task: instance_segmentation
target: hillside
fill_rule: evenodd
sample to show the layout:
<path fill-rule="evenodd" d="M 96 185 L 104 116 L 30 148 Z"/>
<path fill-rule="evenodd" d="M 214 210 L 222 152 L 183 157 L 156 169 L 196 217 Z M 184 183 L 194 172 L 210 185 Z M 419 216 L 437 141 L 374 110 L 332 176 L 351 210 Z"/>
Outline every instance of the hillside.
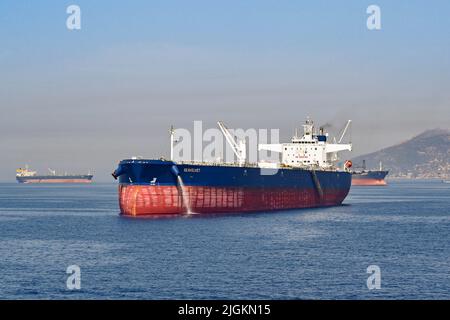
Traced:
<path fill-rule="evenodd" d="M 450 130 L 436 129 L 426 131 L 419 135 L 403 143 L 393 146 L 368 154 L 353 158 L 353 163 L 357 166 L 361 164 L 364 158 L 366 161 L 366 167 L 370 169 L 379 167 L 379 162 L 383 162 L 383 167 L 390 170 L 389 177 L 431 178 L 450 179 Z"/>

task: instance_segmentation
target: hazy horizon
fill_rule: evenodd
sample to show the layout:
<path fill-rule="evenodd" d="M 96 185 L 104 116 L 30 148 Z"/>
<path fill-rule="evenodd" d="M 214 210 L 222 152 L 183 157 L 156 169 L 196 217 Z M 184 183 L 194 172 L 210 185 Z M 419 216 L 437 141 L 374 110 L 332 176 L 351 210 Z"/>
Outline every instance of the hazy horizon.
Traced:
<path fill-rule="evenodd" d="M 222 119 L 230 128 L 280 128 L 281 141 L 286 141 L 309 115 L 318 124 L 332 123 L 332 131 L 341 130 L 347 119 L 352 119 L 353 156 L 367 153 L 405 141 L 429 129 L 450 129 L 450 82 L 449 1 L 403 1 L 317 1 L 306 3 L 283 1 L 131 1 L 125 5 L 106 1 L 43 1 L 38 4 L 7 0 L 0 2 L 0 147 L 2 158 L 0 182 L 14 181 L 16 168 L 27 165 L 43 173 L 50 167 L 58 171 L 81 172 L 94 171 L 96 182 L 113 181 L 110 175 L 119 160 L 136 155 L 154 158 L 169 154 L 168 127 L 193 128 L 193 120 L 203 120 L 205 128 L 216 127 L 215 122 Z M 370 32 L 366 27 L 366 9 L 372 3 L 381 7 L 382 30 Z M 66 27 L 66 7 L 75 3 L 81 7 L 81 30 L 69 31 Z"/>

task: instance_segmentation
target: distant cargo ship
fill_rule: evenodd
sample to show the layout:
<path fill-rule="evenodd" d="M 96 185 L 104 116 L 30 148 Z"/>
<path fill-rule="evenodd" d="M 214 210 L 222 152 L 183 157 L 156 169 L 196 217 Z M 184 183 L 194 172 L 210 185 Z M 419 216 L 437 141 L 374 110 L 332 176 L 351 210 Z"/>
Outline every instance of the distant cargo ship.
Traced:
<path fill-rule="evenodd" d="M 281 156 L 281 163 L 274 163 L 269 166 L 264 163 L 249 164 L 246 155 L 246 145 L 244 140 L 236 140 L 223 123 L 218 122 L 219 126 L 238 159 L 236 163 L 177 162 L 173 158 L 174 130 L 171 130 L 171 160 L 159 160 L 136 158 L 122 160 L 112 175 L 115 179 L 119 179 L 119 202 L 121 213 L 127 216 L 138 216 L 168 214 L 268 211 L 276 210 L 331 206 L 341 204 L 348 194 L 351 183 L 351 173 L 346 169 L 340 169 L 335 166 L 338 151 L 351 150 L 351 144 L 328 143 L 328 134 L 321 128 L 317 133 L 312 121 L 308 120 L 303 126 L 304 130 L 303 136 L 294 136 L 290 143 L 274 144 L 259 144 L 257 149 L 278 152 Z M 270 175 L 261 171 L 272 170 Z M 349 126 L 349 120 L 343 135 Z"/>
<path fill-rule="evenodd" d="M 361 186 L 383 186 L 387 185 L 385 178 L 390 171 L 383 170 L 381 162 L 379 170 L 366 170 L 365 160 L 363 160 L 362 170 L 358 171 L 352 171 L 352 185 Z"/>
<path fill-rule="evenodd" d="M 53 170 L 49 169 L 50 173 L 49 175 L 38 175 L 36 171 L 30 171 L 27 165 L 25 168 L 20 168 L 16 170 L 16 178 L 17 182 L 22 183 L 88 183 L 92 182 L 93 175 L 89 173 L 84 175 L 82 174 L 58 174 Z"/>

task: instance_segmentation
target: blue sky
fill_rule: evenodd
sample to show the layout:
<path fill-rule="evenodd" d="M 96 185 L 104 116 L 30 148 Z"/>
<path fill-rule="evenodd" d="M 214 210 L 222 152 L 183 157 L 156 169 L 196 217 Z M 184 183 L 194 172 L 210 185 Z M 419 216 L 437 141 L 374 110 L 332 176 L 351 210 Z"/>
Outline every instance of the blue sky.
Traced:
<path fill-rule="evenodd" d="M 402 141 L 426 129 L 450 126 L 450 2 L 446 1 L 235 1 L 18 1 L 3 0 L 0 5 L 0 147 L 4 164 L 0 170 L 0 181 L 13 180 L 15 168 L 26 162 L 42 171 L 48 166 L 63 170 L 95 170 L 100 180 L 106 180 L 118 159 L 137 154 L 155 158 L 168 152 L 166 128 L 171 125 L 190 128 L 193 120 L 203 120 L 212 127 L 216 120 L 223 120 L 231 127 L 280 128 L 284 139 L 309 115 L 320 123 L 332 122 L 336 127 L 353 118 L 355 153 L 360 154 Z M 69 32 L 66 27 L 66 7 L 71 4 L 80 5 L 82 13 L 82 30 Z M 381 7 L 382 31 L 369 31 L 366 27 L 366 7 L 375 3 Z"/>

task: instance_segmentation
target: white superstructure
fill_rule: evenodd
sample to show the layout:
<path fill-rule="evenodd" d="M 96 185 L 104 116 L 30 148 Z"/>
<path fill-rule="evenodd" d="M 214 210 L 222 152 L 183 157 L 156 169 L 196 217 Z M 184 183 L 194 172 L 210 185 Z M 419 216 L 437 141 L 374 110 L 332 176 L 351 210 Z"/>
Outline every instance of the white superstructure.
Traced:
<path fill-rule="evenodd" d="M 32 177 L 37 175 L 37 172 L 35 171 L 30 171 L 28 165 L 26 165 L 25 168 L 20 168 L 16 170 L 16 176 L 21 177 Z"/>
<path fill-rule="evenodd" d="M 350 143 L 345 144 L 341 143 L 328 143 L 328 133 L 325 133 L 323 128 L 320 128 L 318 132 L 316 130 L 313 121 L 308 119 L 303 126 L 303 130 L 304 132 L 302 136 L 297 136 L 297 134 L 292 138 L 290 143 L 274 144 L 258 144 L 258 150 L 265 150 L 282 153 L 280 161 L 283 166 L 296 167 L 307 167 L 311 166 L 323 168 L 329 168 L 334 166 L 338 160 L 337 153 L 343 151 L 352 151 L 352 144 Z M 349 120 L 338 142 L 340 142 L 345 134 L 351 122 Z"/>

